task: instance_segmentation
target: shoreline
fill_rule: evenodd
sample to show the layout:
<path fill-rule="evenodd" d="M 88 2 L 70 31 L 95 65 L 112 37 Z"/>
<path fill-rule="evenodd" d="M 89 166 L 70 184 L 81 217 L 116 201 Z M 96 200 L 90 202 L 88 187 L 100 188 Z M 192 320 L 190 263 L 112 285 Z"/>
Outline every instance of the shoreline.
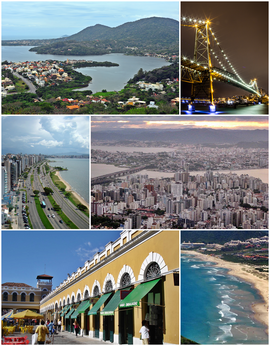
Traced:
<path fill-rule="evenodd" d="M 85 205 L 88 209 L 89 211 L 89 204 L 76 192 L 68 182 L 63 179 L 59 171 L 56 171 L 56 175 L 62 183 L 66 185 L 66 191 L 72 192 L 75 197 L 79 200 L 81 204 Z"/>
<path fill-rule="evenodd" d="M 181 250 L 182 253 L 194 255 L 200 259 L 204 261 L 210 262 L 214 262 L 214 266 L 222 267 L 229 270 L 227 274 L 238 277 L 251 284 L 256 289 L 263 300 L 263 302 L 257 303 L 252 304 L 251 306 L 254 313 L 254 318 L 261 323 L 262 323 L 267 327 L 266 332 L 268 335 L 268 329 L 269 323 L 268 319 L 269 299 L 269 289 L 268 280 L 260 278 L 252 273 L 252 267 L 246 264 L 235 263 L 226 261 L 216 257 L 206 254 L 199 253 L 193 250 Z"/>

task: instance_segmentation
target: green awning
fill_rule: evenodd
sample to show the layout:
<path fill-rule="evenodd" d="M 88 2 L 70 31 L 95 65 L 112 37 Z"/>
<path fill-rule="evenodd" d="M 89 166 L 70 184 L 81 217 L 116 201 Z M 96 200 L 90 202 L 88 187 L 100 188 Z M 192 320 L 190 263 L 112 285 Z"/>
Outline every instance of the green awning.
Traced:
<path fill-rule="evenodd" d="M 71 306 L 72 305 L 67 305 L 67 307 L 66 305 L 62 311 L 61 310 L 61 315 L 59 316 L 63 317 Z"/>
<path fill-rule="evenodd" d="M 90 306 L 90 302 L 88 299 L 87 301 L 83 301 L 74 312 L 71 317 L 73 319 L 77 318 L 77 317 L 80 313 L 84 313 L 84 311 Z"/>
<path fill-rule="evenodd" d="M 105 307 L 100 313 L 102 315 L 108 316 L 109 315 L 114 315 L 114 313 L 118 306 L 121 301 L 121 290 L 120 290 L 116 292 L 109 302 Z M 130 288 L 127 288 L 124 290 L 129 291 L 130 291 Z"/>
<path fill-rule="evenodd" d="M 66 315 L 65 317 L 66 319 L 69 318 L 74 311 L 76 309 L 72 308 Z"/>
<path fill-rule="evenodd" d="M 112 292 L 110 293 L 104 294 L 97 302 L 88 313 L 88 315 L 96 315 L 98 310 L 112 294 Z"/>
<path fill-rule="evenodd" d="M 139 285 L 125 298 L 122 301 L 119 305 L 120 308 L 127 307 L 135 306 L 139 306 L 140 304 L 140 300 L 157 284 L 160 280 L 161 279 L 157 279 L 155 280 L 146 282 Z"/>

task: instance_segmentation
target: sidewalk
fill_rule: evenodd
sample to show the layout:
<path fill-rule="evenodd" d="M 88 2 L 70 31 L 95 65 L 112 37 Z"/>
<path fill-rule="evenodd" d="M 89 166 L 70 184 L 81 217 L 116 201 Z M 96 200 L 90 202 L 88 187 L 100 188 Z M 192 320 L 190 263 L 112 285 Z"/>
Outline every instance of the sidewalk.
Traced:
<path fill-rule="evenodd" d="M 68 332 L 59 332 L 58 334 L 54 335 L 54 339 L 52 343 L 49 344 L 52 345 L 60 345 L 64 344 L 69 345 L 89 344 L 96 345 L 106 345 L 106 342 L 86 336 L 83 337 L 81 336 L 76 337 L 75 334 Z M 26 333 L 24 334 L 16 332 L 13 334 L 8 336 L 11 337 L 17 336 L 15 337 L 23 336 L 27 336 L 30 346 L 32 343 L 32 334 Z M 112 343 L 108 342 L 108 344 L 112 345 Z M 46 337 L 46 340 L 48 340 L 48 337 Z M 52 340 L 52 338 L 49 339 Z"/>

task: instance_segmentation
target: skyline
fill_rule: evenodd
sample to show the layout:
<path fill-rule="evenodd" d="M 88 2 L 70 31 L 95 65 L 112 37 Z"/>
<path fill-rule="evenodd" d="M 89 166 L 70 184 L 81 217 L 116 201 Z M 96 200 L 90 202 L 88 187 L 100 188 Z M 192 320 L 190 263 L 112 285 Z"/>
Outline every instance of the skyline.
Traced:
<path fill-rule="evenodd" d="M 196 19 L 206 20 L 207 19 L 211 21 L 211 27 L 213 32 L 220 43 L 220 47 L 225 53 L 241 78 L 247 83 L 252 79 L 257 78 L 259 88 L 264 88 L 268 94 L 268 2 L 222 2 L 188 1 L 186 2 L 181 2 L 181 16 L 190 17 Z M 194 51 L 195 33 L 194 28 L 181 27 L 182 31 L 181 38 L 181 44 L 182 54 L 192 58 Z M 214 84 L 215 97 L 229 97 L 236 94 L 241 95 L 246 95 L 250 93 L 240 89 L 221 82 Z M 188 90 L 187 83 L 183 83 L 183 90 Z"/>
<path fill-rule="evenodd" d="M 54 154 L 75 152 L 79 154 L 89 154 L 89 117 L 85 116 L 2 116 L 2 154 L 13 153 L 24 153 L 53 155 Z"/>
<path fill-rule="evenodd" d="M 226 129 L 245 130 L 264 129 L 268 130 L 268 116 L 258 116 L 255 118 L 251 116 L 236 116 L 232 117 L 228 116 L 164 116 L 158 117 L 152 116 L 150 121 L 149 117 L 139 116 L 92 116 L 91 127 L 92 132 L 98 131 L 122 129 L 161 129 L 175 129 L 198 128 Z"/>
<path fill-rule="evenodd" d="M 141 19 L 155 16 L 175 19 L 179 21 L 179 1 L 160 1 L 156 2 L 150 1 L 102 1 L 102 6 L 100 1 L 80 1 L 76 2 L 62 1 L 41 1 L 35 2 L 35 6 L 32 6 L 33 1 L 20 1 L 21 6 L 14 6 L 14 1 L 6 1 L 2 2 L 2 40 L 21 39 L 46 39 L 59 38 L 65 35 L 69 36 L 77 33 L 87 27 L 99 24 L 114 27 L 121 25 L 127 22 L 132 22 Z M 103 11 L 106 7 L 106 12 Z"/>
<path fill-rule="evenodd" d="M 9 282 L 24 283 L 36 287 L 36 279 L 37 275 L 45 274 L 53 276 L 53 290 L 67 278 L 67 274 L 71 274 L 84 264 L 88 260 L 92 259 L 95 253 L 102 251 L 110 241 L 114 241 L 120 237 L 121 231 L 65 231 L 65 233 L 58 231 L 6 231 L 2 230 L 2 283 Z M 10 256 L 10 246 L 7 244 L 12 244 L 12 256 Z M 24 262 L 21 267 L 22 258 Z M 30 265 L 31 271 L 29 269 Z"/>

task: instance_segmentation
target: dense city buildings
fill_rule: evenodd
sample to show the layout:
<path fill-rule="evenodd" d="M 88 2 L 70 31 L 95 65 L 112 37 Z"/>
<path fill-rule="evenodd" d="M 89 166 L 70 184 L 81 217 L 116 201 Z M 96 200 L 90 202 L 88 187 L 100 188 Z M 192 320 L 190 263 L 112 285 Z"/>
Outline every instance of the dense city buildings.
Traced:
<path fill-rule="evenodd" d="M 159 229 L 178 228 L 219 229 L 232 229 L 236 228 L 253 229 L 263 229 L 268 227 L 268 185 L 260 179 L 244 174 L 239 175 L 232 173 L 225 174 L 209 170 L 204 173 L 191 174 L 187 171 L 174 173 L 174 178 L 149 178 L 147 174 L 136 174 L 121 178 L 117 178 L 114 182 L 104 185 L 96 185 L 92 186 L 91 198 L 92 228 L 104 228 L 102 217 L 106 217 L 118 223 L 118 227 L 126 229 L 133 228 Z"/>

